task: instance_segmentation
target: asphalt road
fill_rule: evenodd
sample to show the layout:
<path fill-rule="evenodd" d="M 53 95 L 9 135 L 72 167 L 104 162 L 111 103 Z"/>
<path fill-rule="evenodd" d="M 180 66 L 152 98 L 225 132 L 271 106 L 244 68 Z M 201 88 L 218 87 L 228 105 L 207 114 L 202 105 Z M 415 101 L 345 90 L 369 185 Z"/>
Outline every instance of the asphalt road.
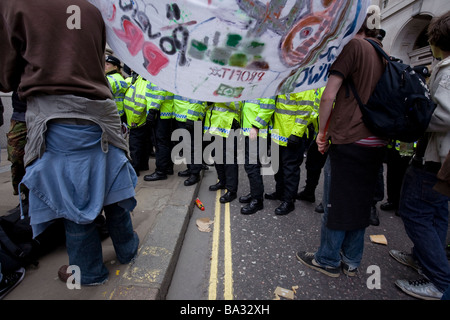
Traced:
<path fill-rule="evenodd" d="M 272 300 L 276 298 L 275 291 L 278 287 L 289 290 L 296 289 L 292 300 L 416 300 L 398 289 L 393 282 L 398 279 L 416 279 L 420 277 L 414 270 L 400 264 L 390 257 L 389 250 L 393 249 L 409 251 L 412 245 L 404 230 L 402 220 L 392 211 L 380 211 L 380 225 L 367 228 L 365 238 L 365 249 L 361 266 L 357 277 L 348 277 L 342 273 L 339 278 L 331 278 L 301 264 L 296 258 L 296 252 L 301 250 L 316 251 L 320 241 L 321 215 L 313 210 L 322 197 L 323 177 L 316 192 L 316 204 L 297 200 L 295 210 L 286 216 L 275 216 L 274 211 L 280 202 L 265 200 L 264 209 L 253 215 L 245 216 L 240 213 L 241 204 L 236 199 L 228 205 L 218 204 L 216 192 L 208 191 L 208 186 L 215 183 L 217 177 L 213 166 L 205 174 L 199 192 L 199 197 L 206 207 L 205 212 L 195 208 L 186 235 L 173 279 L 166 298 L 172 300 Z M 249 190 L 247 176 L 241 167 L 238 196 L 247 194 Z M 209 218 L 212 222 L 210 232 L 201 232 L 196 224 L 197 218 Z M 264 176 L 265 192 L 273 192 L 275 183 L 273 176 Z M 370 235 L 385 235 L 388 245 L 373 243 L 370 239 Z M 305 171 L 303 163 L 301 174 L 300 191 L 304 185 Z M 290 298 L 279 296 L 281 300 L 290 300 Z"/>

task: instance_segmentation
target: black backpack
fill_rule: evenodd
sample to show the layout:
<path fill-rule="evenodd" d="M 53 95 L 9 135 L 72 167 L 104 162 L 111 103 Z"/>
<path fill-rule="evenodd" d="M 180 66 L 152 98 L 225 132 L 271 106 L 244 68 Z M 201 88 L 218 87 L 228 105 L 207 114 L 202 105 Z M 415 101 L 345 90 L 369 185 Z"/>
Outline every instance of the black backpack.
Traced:
<path fill-rule="evenodd" d="M 415 142 L 422 136 L 427 128 L 436 106 L 432 100 L 429 89 L 425 82 L 424 78 L 413 70 L 410 66 L 397 61 L 392 60 L 378 44 L 372 40 L 366 39 L 387 62 L 386 68 L 367 104 L 363 104 L 352 81 L 348 80 L 349 85 L 360 107 L 363 117 L 363 121 L 367 128 L 374 134 L 380 137 L 407 142 Z"/>
<path fill-rule="evenodd" d="M 63 223 L 61 219 L 55 220 L 47 227 L 45 231 L 33 239 L 32 228 L 30 224 L 30 219 L 28 215 L 21 218 L 19 207 L 11 210 L 5 215 L 0 217 L 0 263 L 6 266 L 25 267 L 32 264 L 38 266 L 38 259 L 44 255 L 55 249 L 59 246 L 64 244 L 65 240 L 65 232 Z"/>

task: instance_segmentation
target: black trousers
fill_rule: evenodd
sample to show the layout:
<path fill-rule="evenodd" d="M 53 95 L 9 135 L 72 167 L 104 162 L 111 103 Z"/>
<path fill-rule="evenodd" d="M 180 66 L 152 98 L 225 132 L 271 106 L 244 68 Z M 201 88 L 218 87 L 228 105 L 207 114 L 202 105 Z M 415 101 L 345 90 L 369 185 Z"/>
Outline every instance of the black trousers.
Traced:
<path fill-rule="evenodd" d="M 156 140 L 155 147 L 155 159 L 156 171 L 163 173 L 173 169 L 174 164 L 171 157 L 171 153 L 173 145 L 173 143 L 171 140 L 171 136 L 173 129 L 173 119 L 162 119 L 158 118 L 155 123 L 154 131 Z"/>
<path fill-rule="evenodd" d="M 259 154 L 259 138 L 254 141 L 253 140 L 251 144 L 256 143 L 256 157 L 250 157 L 250 153 L 254 155 L 253 150 L 250 150 L 250 140 L 247 135 L 245 138 L 245 159 L 244 168 L 247 174 L 250 186 L 250 192 L 253 199 L 263 199 L 264 189 L 263 178 L 261 174 L 261 166 Z"/>
<path fill-rule="evenodd" d="M 184 129 L 188 131 L 190 136 L 190 148 L 191 154 L 190 159 L 187 163 L 187 167 L 191 175 L 199 175 L 203 166 L 202 161 L 198 162 L 195 161 L 195 155 L 199 153 L 202 155 L 203 151 L 203 141 L 202 136 L 199 137 L 195 136 L 195 130 L 194 130 L 188 126 L 187 127 L 185 122 L 175 121 L 175 125 L 177 129 Z M 196 143 L 197 140 L 200 143 Z"/>
<path fill-rule="evenodd" d="M 148 128 L 146 123 L 145 125 L 135 128 L 130 129 L 129 138 L 129 147 L 130 151 L 131 161 L 133 167 L 137 173 L 142 170 L 148 170 L 149 154 L 149 141 L 150 137 L 148 133 Z"/>
<path fill-rule="evenodd" d="M 234 139 L 233 148 L 233 156 L 231 161 L 227 160 L 227 140 L 232 138 L 226 138 L 218 136 L 215 136 L 214 139 L 222 139 L 223 149 L 223 156 L 222 163 L 215 162 L 215 166 L 218 176 L 219 182 L 223 183 L 228 191 L 233 192 L 237 192 L 238 188 L 238 182 L 239 168 L 237 162 L 237 137 L 231 137 Z M 228 152 L 232 152 L 229 149 Z"/>
<path fill-rule="evenodd" d="M 306 144 L 306 140 L 302 139 L 298 145 L 294 146 L 279 146 L 279 167 L 278 171 L 275 175 L 276 187 L 276 192 L 282 201 L 293 202 L 296 198 L 298 190 L 300 178 L 300 167 L 303 161 Z"/>
<path fill-rule="evenodd" d="M 322 169 L 325 164 L 327 156 L 327 152 L 323 154 L 318 151 L 318 147 L 315 138 L 310 144 L 308 149 L 307 154 L 305 165 L 306 173 L 306 183 L 305 190 L 309 193 L 314 194 L 314 193 L 319 182 L 320 177 Z"/>
<path fill-rule="evenodd" d="M 410 162 L 411 158 L 410 156 L 401 156 L 398 150 L 391 148 L 387 148 L 386 155 L 387 172 L 386 175 L 386 185 L 387 197 L 388 201 L 392 203 L 398 207 L 400 199 L 401 189 L 403 181 L 405 174 Z"/>

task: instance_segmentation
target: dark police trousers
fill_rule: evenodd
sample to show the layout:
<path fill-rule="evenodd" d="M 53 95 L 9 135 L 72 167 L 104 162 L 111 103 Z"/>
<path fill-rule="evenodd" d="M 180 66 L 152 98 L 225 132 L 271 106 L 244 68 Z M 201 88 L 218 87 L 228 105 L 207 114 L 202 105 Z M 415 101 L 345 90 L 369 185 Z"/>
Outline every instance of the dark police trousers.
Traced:
<path fill-rule="evenodd" d="M 252 199 L 258 199 L 262 200 L 264 192 L 263 178 L 261 174 L 261 165 L 259 152 L 260 148 L 259 146 L 260 140 L 258 137 L 255 141 L 250 141 L 250 139 L 247 135 L 245 138 L 245 161 L 244 168 L 247 174 L 249 180 L 250 188 L 250 192 Z M 254 149 L 250 150 L 250 142 L 257 145 L 256 150 L 256 157 L 254 151 Z M 252 154 L 252 157 L 249 155 Z"/>

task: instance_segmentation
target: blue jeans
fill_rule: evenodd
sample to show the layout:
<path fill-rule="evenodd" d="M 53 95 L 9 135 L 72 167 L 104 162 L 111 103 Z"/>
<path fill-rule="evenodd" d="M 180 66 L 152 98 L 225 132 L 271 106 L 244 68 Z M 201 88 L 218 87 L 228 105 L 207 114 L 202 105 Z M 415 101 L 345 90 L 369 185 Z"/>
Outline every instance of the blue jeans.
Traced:
<path fill-rule="evenodd" d="M 362 259 L 364 243 L 365 228 L 349 231 L 345 231 L 330 229 L 327 227 L 329 192 L 331 177 L 330 161 L 328 156 L 324 168 L 324 191 L 322 201 L 324 212 L 322 219 L 321 234 L 321 240 L 320 245 L 315 255 L 315 259 L 321 266 L 335 267 L 339 267 L 341 263 L 341 260 L 351 268 L 356 268 L 359 266 Z"/>
<path fill-rule="evenodd" d="M 437 181 L 436 174 L 424 170 L 410 165 L 406 172 L 403 182 L 399 207 L 399 213 L 404 223 L 405 229 L 414 246 L 412 252 L 414 256 L 422 267 L 424 273 L 429 279 L 440 291 L 444 292 L 450 285 L 450 267 L 445 252 L 448 223 L 448 197 L 432 189 Z"/>
<path fill-rule="evenodd" d="M 108 278 L 109 273 L 103 262 L 101 241 L 99 233 L 94 222 L 87 224 L 77 224 L 65 218 L 64 222 L 66 234 L 66 245 L 69 258 L 69 264 L 79 266 L 81 274 L 81 284 L 84 285 L 104 283 Z M 127 208 L 127 202 L 136 200 L 133 198 L 109 205 L 104 207 L 107 227 L 118 259 L 120 263 L 125 264 L 131 262 L 137 253 L 139 242 L 138 236 L 133 229 L 130 212 Z"/>

